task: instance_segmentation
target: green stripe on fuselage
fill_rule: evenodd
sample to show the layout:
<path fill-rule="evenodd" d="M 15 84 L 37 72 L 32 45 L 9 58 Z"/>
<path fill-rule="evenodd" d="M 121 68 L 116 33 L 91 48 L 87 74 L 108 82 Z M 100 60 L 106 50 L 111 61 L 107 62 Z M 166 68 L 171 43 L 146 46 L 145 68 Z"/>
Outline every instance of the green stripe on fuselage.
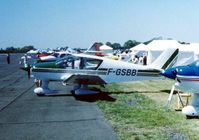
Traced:
<path fill-rule="evenodd" d="M 53 69 L 49 68 L 50 69 L 44 68 L 34 68 L 33 67 L 32 72 L 42 72 L 46 73 L 44 72 L 51 73 L 67 73 L 76 74 L 78 73 L 92 75 L 106 75 L 107 73 L 107 71 L 90 70 L 86 70 L 72 69 L 55 69 L 51 68 Z"/>
<path fill-rule="evenodd" d="M 55 63 L 57 62 L 45 62 L 41 63 L 38 63 L 34 64 L 34 68 L 59 68 L 60 66 Z"/>

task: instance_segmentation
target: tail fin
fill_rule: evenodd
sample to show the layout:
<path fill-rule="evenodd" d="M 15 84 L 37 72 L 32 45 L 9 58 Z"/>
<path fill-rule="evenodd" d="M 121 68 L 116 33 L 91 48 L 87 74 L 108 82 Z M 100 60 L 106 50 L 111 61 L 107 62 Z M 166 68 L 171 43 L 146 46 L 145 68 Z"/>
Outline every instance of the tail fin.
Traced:
<path fill-rule="evenodd" d="M 175 48 L 170 48 L 161 53 L 159 57 L 149 66 L 156 69 L 165 69 L 173 66 L 175 63 L 176 62 L 179 51 L 179 49 Z"/>
<path fill-rule="evenodd" d="M 101 51 L 100 48 L 100 44 L 98 43 L 94 43 L 92 46 L 85 51 L 85 54 L 89 54 L 99 56 L 103 56 Z"/>

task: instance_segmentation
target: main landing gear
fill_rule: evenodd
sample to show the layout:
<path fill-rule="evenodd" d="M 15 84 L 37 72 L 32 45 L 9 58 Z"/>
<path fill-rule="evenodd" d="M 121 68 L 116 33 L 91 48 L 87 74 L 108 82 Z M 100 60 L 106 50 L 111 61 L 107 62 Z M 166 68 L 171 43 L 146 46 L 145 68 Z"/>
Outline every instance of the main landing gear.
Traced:
<path fill-rule="evenodd" d="M 96 94 L 100 93 L 97 91 L 89 90 L 88 85 L 83 84 L 79 84 L 74 86 L 72 91 L 71 92 L 76 95 L 85 95 Z"/>
<path fill-rule="evenodd" d="M 182 113 L 185 114 L 188 119 L 192 118 L 196 118 L 197 117 L 198 119 L 199 115 L 199 101 L 198 103 L 199 99 L 199 94 L 197 93 L 193 93 L 192 96 L 192 100 L 191 105 L 187 106 L 182 109 Z"/>
<path fill-rule="evenodd" d="M 51 95 L 57 95 L 61 93 L 61 91 L 57 90 L 53 90 L 49 89 L 48 85 L 49 83 L 49 81 L 47 80 L 35 80 L 35 85 L 38 87 L 34 89 L 34 93 L 38 95 L 39 96 L 43 96 L 48 95 L 46 96 Z"/>
<path fill-rule="evenodd" d="M 49 89 L 48 85 L 49 83 L 49 81 L 47 80 L 35 80 L 35 85 L 38 87 L 34 89 L 34 93 L 38 95 L 39 96 L 43 96 L 48 95 L 46 96 L 55 95 L 64 95 L 62 94 L 64 93 L 59 90 L 53 90 Z M 83 95 L 98 94 L 99 92 L 97 91 L 89 90 L 88 85 L 84 84 L 76 84 L 71 91 L 73 94 L 78 95 Z"/>

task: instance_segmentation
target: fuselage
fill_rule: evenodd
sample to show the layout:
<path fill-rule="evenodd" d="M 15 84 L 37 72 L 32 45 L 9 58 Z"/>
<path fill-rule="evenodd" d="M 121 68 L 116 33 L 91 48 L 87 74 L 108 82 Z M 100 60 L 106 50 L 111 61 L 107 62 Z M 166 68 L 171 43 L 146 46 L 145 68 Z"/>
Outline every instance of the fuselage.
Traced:
<path fill-rule="evenodd" d="M 179 81 L 180 82 L 178 82 L 174 85 L 179 89 L 186 92 L 193 93 L 198 93 L 199 95 L 199 76 L 187 76 L 177 75 L 177 77 Z"/>
<path fill-rule="evenodd" d="M 168 78 L 172 79 L 176 79 L 177 82 L 175 84 L 177 88 L 183 91 L 194 93 L 199 93 L 199 61 L 195 61 L 195 62 L 190 64 L 186 66 L 180 66 L 165 70 L 166 71 L 161 72 L 162 75 Z"/>
<path fill-rule="evenodd" d="M 58 67 L 52 68 L 32 67 L 32 76 L 37 79 L 53 81 L 61 81 L 68 78 L 73 75 L 86 75 L 97 76 L 104 80 L 105 82 L 106 83 L 119 82 L 138 81 L 143 80 L 160 79 L 161 76 L 159 74 L 160 71 L 152 68 L 146 67 L 148 66 L 137 65 L 130 63 L 121 61 L 113 60 L 105 58 L 92 56 L 86 56 L 86 57 L 74 60 L 71 65 L 67 64 L 66 63 L 64 68 L 63 66 L 63 62 L 61 68 Z"/>

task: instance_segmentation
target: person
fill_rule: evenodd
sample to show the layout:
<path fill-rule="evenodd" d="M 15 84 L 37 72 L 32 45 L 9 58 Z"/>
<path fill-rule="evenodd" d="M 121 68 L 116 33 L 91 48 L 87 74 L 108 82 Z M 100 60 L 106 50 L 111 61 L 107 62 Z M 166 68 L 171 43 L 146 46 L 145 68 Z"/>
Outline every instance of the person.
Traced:
<path fill-rule="evenodd" d="M 143 65 L 143 56 L 141 56 L 138 58 L 139 62 L 138 63 L 142 65 Z"/>
<path fill-rule="evenodd" d="M 147 65 L 147 53 L 144 53 L 143 61 L 143 65 Z"/>
<path fill-rule="evenodd" d="M 30 69 L 31 69 L 29 64 L 27 64 L 27 69 L 28 75 L 28 79 L 30 79 Z"/>
<path fill-rule="evenodd" d="M 21 60 L 23 60 L 24 67 L 26 67 L 27 69 L 28 65 L 28 59 L 32 58 L 26 54 L 25 55 L 21 57 Z M 22 63 L 20 60 L 20 64 Z"/>
<path fill-rule="evenodd" d="M 80 64 L 79 68 L 82 69 L 85 67 L 85 59 L 84 58 L 80 58 Z"/>
<path fill-rule="evenodd" d="M 143 65 L 147 65 L 147 57 L 146 54 L 143 58 Z"/>
<path fill-rule="evenodd" d="M 10 53 L 7 53 L 7 63 L 10 64 Z"/>
<path fill-rule="evenodd" d="M 138 64 L 138 62 L 139 60 L 137 55 L 135 55 L 134 59 L 133 57 L 133 62 L 134 64 Z"/>

